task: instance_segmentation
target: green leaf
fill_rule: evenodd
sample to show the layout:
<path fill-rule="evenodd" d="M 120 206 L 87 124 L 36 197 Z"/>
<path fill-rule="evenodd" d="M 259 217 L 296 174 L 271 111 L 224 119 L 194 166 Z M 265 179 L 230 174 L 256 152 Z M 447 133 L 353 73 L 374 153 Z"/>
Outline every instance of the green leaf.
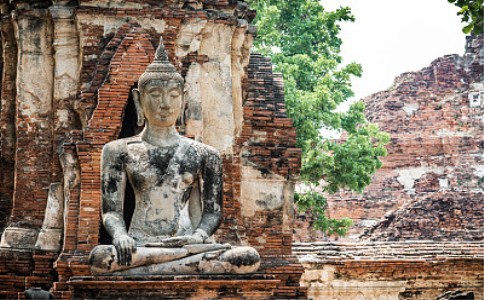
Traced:
<path fill-rule="evenodd" d="M 449 3 L 452 3 L 461 9 L 457 13 L 457 15 L 461 16 L 461 21 L 466 24 L 462 30 L 465 34 L 471 34 L 478 35 L 483 33 L 484 29 L 483 19 L 484 17 L 484 11 L 483 0 L 448 0 Z"/>
<path fill-rule="evenodd" d="M 462 28 L 463 33 L 468 34 L 472 31 L 474 24 L 470 24 Z"/>

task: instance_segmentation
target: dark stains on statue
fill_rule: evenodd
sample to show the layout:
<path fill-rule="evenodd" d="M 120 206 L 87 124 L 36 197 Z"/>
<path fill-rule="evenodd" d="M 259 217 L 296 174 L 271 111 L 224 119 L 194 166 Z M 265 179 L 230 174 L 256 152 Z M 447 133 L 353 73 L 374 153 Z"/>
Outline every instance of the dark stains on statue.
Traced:
<path fill-rule="evenodd" d="M 222 168 L 220 159 L 218 153 L 215 152 L 211 153 L 207 153 L 205 163 L 214 167 L 212 168 L 204 168 L 204 172 L 203 176 L 206 186 L 211 186 L 220 188 L 222 184 L 221 179 Z M 203 190 L 204 195 L 203 195 L 205 199 L 215 199 L 213 193 L 212 195 L 213 190 Z M 203 209 L 207 212 L 211 213 L 215 213 L 215 206 L 211 205 Z M 222 195 L 220 192 L 219 194 L 220 199 L 218 199 L 220 204 Z"/>
<path fill-rule="evenodd" d="M 260 261 L 260 257 L 258 253 L 255 251 L 246 251 L 244 256 L 240 255 L 229 256 L 227 260 L 229 263 L 238 267 L 245 266 L 250 266 Z"/>
<path fill-rule="evenodd" d="M 123 170 L 123 163 L 125 155 L 120 155 L 120 157 L 114 161 L 112 165 L 110 166 L 111 168 L 114 172 L 110 172 L 108 180 L 102 185 L 102 189 L 103 193 L 114 193 L 118 191 L 118 190 L 117 182 L 119 182 L 119 177 L 117 174 Z"/>
<path fill-rule="evenodd" d="M 117 191 L 117 187 L 116 180 L 113 178 L 109 178 L 107 185 L 107 192 L 109 193 L 113 193 Z"/>
<path fill-rule="evenodd" d="M 175 148 L 172 147 L 168 148 L 159 148 L 149 149 L 148 152 L 148 156 L 150 164 L 156 169 L 156 173 L 159 175 L 160 181 L 158 184 L 162 183 L 161 182 L 161 176 L 167 169 L 170 162 L 173 157 L 174 153 L 174 149 Z"/>

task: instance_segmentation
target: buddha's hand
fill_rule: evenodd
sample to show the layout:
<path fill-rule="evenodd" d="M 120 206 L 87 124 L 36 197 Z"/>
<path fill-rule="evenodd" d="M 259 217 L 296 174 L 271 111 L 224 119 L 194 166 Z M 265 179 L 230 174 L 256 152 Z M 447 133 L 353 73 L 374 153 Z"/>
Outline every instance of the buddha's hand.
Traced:
<path fill-rule="evenodd" d="M 120 265 L 124 265 L 126 266 L 131 264 L 132 260 L 132 253 L 136 252 L 136 247 L 134 239 L 127 235 L 120 235 L 120 236 L 113 238 L 113 244 L 116 250 L 118 258 L 118 264 Z"/>
<path fill-rule="evenodd" d="M 181 247 L 185 245 L 194 244 L 203 244 L 205 240 L 208 236 L 206 232 L 202 230 L 198 229 L 191 235 L 188 235 L 169 238 L 162 241 L 164 247 Z"/>

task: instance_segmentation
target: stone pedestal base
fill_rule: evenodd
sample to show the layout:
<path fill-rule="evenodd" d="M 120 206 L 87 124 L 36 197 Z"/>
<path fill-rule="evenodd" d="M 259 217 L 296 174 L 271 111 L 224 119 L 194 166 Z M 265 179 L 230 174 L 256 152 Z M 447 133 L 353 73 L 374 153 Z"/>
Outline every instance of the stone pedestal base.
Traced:
<path fill-rule="evenodd" d="M 256 274 L 251 274 L 247 275 L 191 275 L 169 276 L 135 276 L 131 277 L 107 276 L 72 277 L 68 283 L 71 291 L 71 295 L 73 299 L 174 299 L 267 299 L 272 297 L 277 285 L 281 282 L 270 275 Z"/>
<path fill-rule="evenodd" d="M 59 251 L 61 248 L 61 243 L 63 231 L 62 229 L 41 229 L 41 230 L 38 236 L 37 241 L 35 245 L 36 248 L 46 251 Z"/>
<path fill-rule="evenodd" d="M 34 249 L 38 234 L 38 229 L 33 229 L 14 227 L 7 227 L 4 231 L 1 238 L 0 247 L 6 248 L 29 249 Z"/>

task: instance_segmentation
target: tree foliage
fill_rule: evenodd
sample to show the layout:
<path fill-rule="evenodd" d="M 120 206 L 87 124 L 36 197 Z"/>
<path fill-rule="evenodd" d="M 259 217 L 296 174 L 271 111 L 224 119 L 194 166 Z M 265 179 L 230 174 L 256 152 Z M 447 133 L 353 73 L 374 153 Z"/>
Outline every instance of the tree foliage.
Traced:
<path fill-rule="evenodd" d="M 466 35 L 472 33 L 478 35 L 484 33 L 484 24 L 483 20 L 484 16 L 484 0 L 448 0 L 448 2 L 452 3 L 461 9 L 457 14 L 461 16 L 462 22 L 467 23 L 462 30 Z"/>
<path fill-rule="evenodd" d="M 381 167 L 380 156 L 386 155 L 385 145 L 389 140 L 388 134 L 379 131 L 378 125 L 367 122 L 364 115 L 364 104 L 360 102 L 354 103 L 347 112 L 335 112 L 337 107 L 353 95 L 350 82 L 351 76 L 361 76 L 362 68 L 358 63 L 342 64 L 340 49 L 342 42 L 339 37 L 340 29 L 339 22 L 355 21 L 349 8 L 343 7 L 333 11 L 326 11 L 318 0 L 299 0 L 287 1 L 265 0 L 250 0 L 251 8 L 258 10 L 255 22 L 258 27 L 258 33 L 255 42 L 256 51 L 271 57 L 275 70 L 283 74 L 285 85 L 285 98 L 288 115 L 293 119 L 297 132 L 297 144 L 303 149 L 301 179 L 309 191 L 296 195 L 295 200 L 300 210 L 310 209 L 315 217 L 314 227 L 326 233 L 343 235 L 352 223 L 350 219 L 336 220 L 327 218 L 324 213 L 327 205 L 325 195 L 336 192 L 344 188 L 360 192 L 369 184 L 373 173 Z M 343 132 L 346 139 L 338 141 L 323 137 L 320 131 L 324 128 Z"/>

